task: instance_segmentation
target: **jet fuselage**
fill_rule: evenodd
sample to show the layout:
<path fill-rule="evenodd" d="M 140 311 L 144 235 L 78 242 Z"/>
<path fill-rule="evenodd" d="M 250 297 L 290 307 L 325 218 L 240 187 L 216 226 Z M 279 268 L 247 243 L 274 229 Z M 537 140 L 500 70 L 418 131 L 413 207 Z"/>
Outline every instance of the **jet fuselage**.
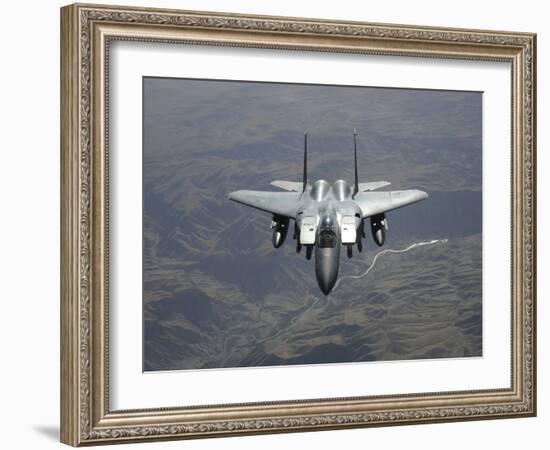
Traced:
<path fill-rule="evenodd" d="M 345 180 L 338 180 L 332 184 L 324 180 L 318 180 L 312 186 L 308 185 L 300 198 L 296 222 L 299 245 L 310 245 L 315 246 L 315 259 L 316 275 L 319 286 L 324 293 L 329 294 L 337 280 L 339 265 L 340 248 L 341 244 L 355 244 L 361 223 L 361 211 L 352 199 L 353 189 Z"/>

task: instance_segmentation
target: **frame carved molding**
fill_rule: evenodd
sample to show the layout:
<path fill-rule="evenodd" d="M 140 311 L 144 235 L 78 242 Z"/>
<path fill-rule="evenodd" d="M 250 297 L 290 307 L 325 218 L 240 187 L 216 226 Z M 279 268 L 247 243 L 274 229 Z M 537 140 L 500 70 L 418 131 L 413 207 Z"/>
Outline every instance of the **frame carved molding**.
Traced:
<path fill-rule="evenodd" d="M 536 201 L 535 142 L 535 70 L 536 36 L 532 34 L 349 22 L 345 23 L 321 20 L 86 5 L 76 5 L 61 8 L 62 99 L 61 128 L 62 211 L 61 288 L 62 293 L 61 368 L 61 439 L 73 446 L 165 438 L 182 438 L 350 427 L 528 416 L 536 414 L 535 321 Z M 450 58 L 507 61 L 512 64 L 512 262 L 512 384 L 511 389 L 316 400 L 131 411 L 110 411 L 108 393 L 108 239 L 108 113 L 107 100 L 109 43 L 115 39 L 312 51 L 347 52 L 369 54 L 402 55 L 429 58 Z"/>

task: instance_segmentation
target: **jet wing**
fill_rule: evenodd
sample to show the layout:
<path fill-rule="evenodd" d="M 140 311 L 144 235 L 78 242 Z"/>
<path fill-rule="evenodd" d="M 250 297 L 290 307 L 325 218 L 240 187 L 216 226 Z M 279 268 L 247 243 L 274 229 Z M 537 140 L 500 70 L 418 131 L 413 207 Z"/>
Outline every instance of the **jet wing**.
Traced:
<path fill-rule="evenodd" d="M 376 182 L 371 182 L 359 183 L 358 186 L 358 191 L 361 192 L 368 191 L 372 191 L 389 185 L 392 183 L 385 181 L 374 181 Z"/>
<path fill-rule="evenodd" d="M 301 193 L 293 192 L 272 192 L 262 191 L 240 190 L 230 193 L 228 196 L 229 199 L 238 203 L 258 209 L 267 212 L 295 219 Z"/>
<path fill-rule="evenodd" d="M 354 200 L 360 208 L 362 212 L 362 217 L 365 218 L 378 214 L 387 212 L 422 200 L 428 197 L 428 193 L 418 190 L 404 190 L 402 191 L 368 192 L 361 192 L 356 195 Z"/>

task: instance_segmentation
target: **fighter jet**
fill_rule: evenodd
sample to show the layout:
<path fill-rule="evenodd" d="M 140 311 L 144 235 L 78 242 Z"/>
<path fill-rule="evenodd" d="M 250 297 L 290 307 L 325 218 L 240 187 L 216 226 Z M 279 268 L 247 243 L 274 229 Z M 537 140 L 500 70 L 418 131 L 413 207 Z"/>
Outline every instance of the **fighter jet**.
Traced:
<path fill-rule="evenodd" d="M 341 179 L 331 184 L 322 179 L 309 184 L 307 169 L 307 132 L 304 136 L 304 154 L 302 182 L 275 180 L 269 184 L 289 192 L 238 190 L 229 194 L 228 198 L 238 203 L 272 214 L 272 243 L 275 248 L 282 247 L 290 227 L 290 220 L 294 221 L 293 239 L 296 240 L 296 250 L 298 254 L 305 246 L 306 259 L 310 259 L 315 248 L 315 265 L 317 281 L 322 292 L 327 295 L 331 292 L 337 280 L 339 269 L 340 249 L 341 245 L 346 246 L 349 259 L 353 256 L 353 246 L 356 245 L 359 252 L 363 250 L 362 239 L 366 237 L 364 229 L 364 220 L 369 219 L 373 240 L 379 247 L 384 244 L 388 227 L 386 213 L 393 210 L 428 198 L 428 193 L 418 190 L 383 191 L 373 192 L 378 189 L 390 185 L 388 181 L 359 182 L 357 160 L 357 133 L 353 129 L 354 141 L 354 181 L 352 185 Z"/>

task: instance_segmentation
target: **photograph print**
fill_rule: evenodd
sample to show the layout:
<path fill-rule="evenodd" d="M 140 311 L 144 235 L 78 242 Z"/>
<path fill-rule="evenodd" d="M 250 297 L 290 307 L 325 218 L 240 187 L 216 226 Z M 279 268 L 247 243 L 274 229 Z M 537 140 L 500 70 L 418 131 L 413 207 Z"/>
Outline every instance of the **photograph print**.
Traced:
<path fill-rule="evenodd" d="M 143 77 L 143 287 L 143 372 L 163 371 L 477 357 L 482 357 L 482 92 L 378 87 Z"/>

